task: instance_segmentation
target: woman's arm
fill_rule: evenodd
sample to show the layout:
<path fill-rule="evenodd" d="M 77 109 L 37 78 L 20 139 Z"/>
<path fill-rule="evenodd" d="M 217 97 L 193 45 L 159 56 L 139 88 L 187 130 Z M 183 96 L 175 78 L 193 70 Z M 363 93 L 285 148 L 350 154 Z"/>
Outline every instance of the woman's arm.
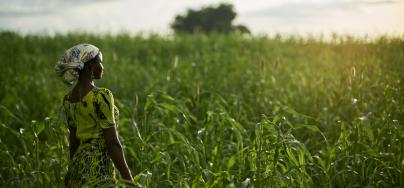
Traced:
<path fill-rule="evenodd" d="M 71 159 L 77 150 L 78 146 L 79 148 L 80 142 L 77 138 L 76 135 L 77 128 L 70 126 L 69 127 L 69 133 L 70 131 L 69 142 L 70 158 Z"/>
<path fill-rule="evenodd" d="M 69 126 L 69 145 L 70 155 L 70 159 L 72 159 L 72 158 L 80 144 L 80 142 L 76 137 L 76 133 L 77 129 L 75 127 Z M 66 176 L 64 178 L 64 182 L 66 186 L 67 186 L 69 179 L 66 173 Z"/>
<path fill-rule="evenodd" d="M 109 154 L 115 166 L 120 172 L 123 178 L 133 183 L 133 181 L 131 173 L 126 162 L 121 144 L 118 138 L 117 132 L 115 126 L 112 127 L 103 129 L 103 135 L 105 139 Z"/>

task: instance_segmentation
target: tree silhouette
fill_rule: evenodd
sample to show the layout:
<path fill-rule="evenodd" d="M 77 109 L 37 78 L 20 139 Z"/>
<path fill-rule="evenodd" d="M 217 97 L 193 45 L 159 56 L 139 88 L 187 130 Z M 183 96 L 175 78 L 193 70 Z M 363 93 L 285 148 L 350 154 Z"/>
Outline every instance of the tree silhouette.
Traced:
<path fill-rule="evenodd" d="M 177 33 L 189 33 L 200 32 L 209 33 L 213 32 L 224 33 L 228 33 L 234 31 L 238 31 L 242 33 L 250 33 L 249 29 L 245 26 L 241 25 L 233 26 L 232 23 L 237 15 L 233 9 L 233 5 L 224 3 L 217 6 L 211 6 L 205 7 L 199 10 L 195 10 L 189 9 L 185 15 L 177 15 L 174 21 L 171 25 L 171 28 Z"/>

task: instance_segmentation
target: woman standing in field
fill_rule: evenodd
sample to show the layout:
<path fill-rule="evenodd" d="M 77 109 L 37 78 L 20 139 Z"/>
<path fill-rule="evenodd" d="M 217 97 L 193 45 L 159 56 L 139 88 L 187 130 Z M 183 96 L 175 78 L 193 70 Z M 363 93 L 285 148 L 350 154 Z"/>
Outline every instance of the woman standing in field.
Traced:
<path fill-rule="evenodd" d="M 98 48 L 90 44 L 79 44 L 67 50 L 55 67 L 56 72 L 67 84 L 72 85 L 76 83 L 70 92 L 64 97 L 63 102 L 64 110 L 67 116 L 67 122 L 70 134 L 69 138 L 70 158 L 68 167 L 68 171 L 65 177 L 65 184 L 69 187 L 81 187 L 83 186 L 96 187 L 103 185 L 113 185 L 115 182 L 114 168 L 111 161 L 119 171 L 122 177 L 131 184 L 133 183 L 132 176 L 125 159 L 122 147 L 118 138 L 117 132 L 118 120 L 118 110 L 114 104 L 114 99 L 111 91 L 105 88 L 99 88 L 94 85 L 94 79 L 100 79 L 103 73 L 102 58 L 102 54 Z"/>

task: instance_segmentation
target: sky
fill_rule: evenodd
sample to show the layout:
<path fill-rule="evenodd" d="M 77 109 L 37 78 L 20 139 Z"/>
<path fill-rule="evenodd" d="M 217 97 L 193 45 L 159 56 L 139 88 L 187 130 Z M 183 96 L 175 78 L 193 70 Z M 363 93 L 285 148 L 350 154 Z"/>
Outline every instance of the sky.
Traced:
<path fill-rule="evenodd" d="M 342 34 L 348 34 L 362 36 L 366 35 L 371 36 L 387 34 L 392 35 L 404 35 L 404 0 L 277 0 L 227 0 L 223 1 L 213 0 L 67 0 L 0 0 L 0 30 L 11 30 L 26 34 L 50 34 L 71 32 L 110 33 L 115 34 L 120 32 L 133 33 L 148 33 L 171 34 L 170 24 L 176 15 L 186 13 L 187 9 L 197 9 L 205 6 L 224 2 L 233 4 L 238 15 L 233 23 L 246 25 L 254 34 L 265 34 L 272 35 L 277 33 L 306 35 L 317 34 L 330 34 L 334 32 Z"/>

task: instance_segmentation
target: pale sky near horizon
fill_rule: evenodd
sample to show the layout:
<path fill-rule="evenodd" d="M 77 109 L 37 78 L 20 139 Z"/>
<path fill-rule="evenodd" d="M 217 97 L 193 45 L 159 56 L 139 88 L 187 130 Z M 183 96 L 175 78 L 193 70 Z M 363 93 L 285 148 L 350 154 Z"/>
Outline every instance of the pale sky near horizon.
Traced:
<path fill-rule="evenodd" d="M 24 33 L 49 34 L 71 32 L 75 31 L 97 33 L 112 33 L 127 32 L 136 34 L 140 32 L 145 33 L 155 32 L 162 34 L 171 34 L 169 25 L 177 14 L 184 14 L 188 8 L 196 9 L 203 6 L 225 2 L 232 3 L 238 15 L 234 24 L 244 24 L 255 34 L 265 33 L 270 35 L 276 33 L 299 34 L 328 34 L 335 32 L 343 34 L 364 35 L 378 35 L 382 34 L 397 35 L 404 35 L 404 0 L 284 0 L 280 1 L 268 0 L 229 0 L 225 1 L 211 0 L 107 0 L 15 0 L 11 1 L 0 0 L 0 30 L 12 30 Z"/>

